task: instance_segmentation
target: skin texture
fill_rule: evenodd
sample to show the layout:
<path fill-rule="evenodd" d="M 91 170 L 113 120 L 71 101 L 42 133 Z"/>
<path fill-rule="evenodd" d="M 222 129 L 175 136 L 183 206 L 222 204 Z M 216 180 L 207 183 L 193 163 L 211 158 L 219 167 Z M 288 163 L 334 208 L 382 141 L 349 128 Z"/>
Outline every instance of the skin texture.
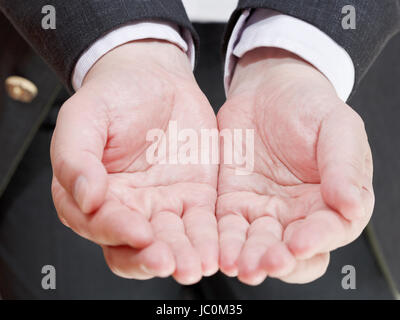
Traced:
<path fill-rule="evenodd" d="M 367 224 L 373 211 L 374 201 L 372 182 L 372 158 L 363 122 L 357 113 L 339 99 L 329 81 L 313 67 L 298 57 L 279 49 L 271 48 L 259 48 L 248 53 L 238 62 L 225 105 L 219 110 L 218 119 L 219 130 L 236 128 L 255 129 L 255 162 L 254 171 L 242 176 L 235 175 L 235 165 L 221 165 L 219 173 L 217 211 L 220 241 L 220 268 L 226 275 L 239 277 L 242 282 L 252 285 L 260 284 L 268 275 L 291 283 L 304 283 L 312 281 L 324 274 L 329 262 L 329 252 L 356 239 Z"/>
<path fill-rule="evenodd" d="M 187 56 L 178 47 L 166 42 L 146 40 L 127 44 L 115 49 L 101 58 L 89 72 L 81 89 L 64 104 L 59 115 L 51 146 L 51 156 L 54 175 L 52 190 L 54 202 L 61 221 L 80 235 L 100 245 L 110 269 L 119 276 L 138 279 L 173 276 L 180 284 L 191 284 L 200 280 L 202 276 L 208 276 L 218 271 L 218 238 L 215 211 L 218 165 L 149 164 L 146 160 L 146 150 L 150 143 L 145 141 L 147 132 L 155 128 L 167 130 L 169 121 L 177 121 L 178 129 L 191 128 L 197 130 L 204 128 L 217 128 L 216 119 L 211 106 L 196 84 Z"/>
<path fill-rule="evenodd" d="M 237 276 L 244 284 L 257 285 L 268 276 L 295 283 L 306 283 L 324 274 L 329 262 L 329 252 L 352 241 L 359 236 L 371 217 L 374 203 L 372 184 L 372 161 L 370 149 L 362 120 L 351 108 L 338 99 L 334 89 L 322 74 L 298 57 L 279 49 L 263 48 L 253 50 L 239 60 L 232 81 L 227 100 L 216 118 L 209 103 L 196 83 L 187 56 L 173 44 L 154 40 L 144 40 L 123 45 L 106 54 L 90 70 L 81 89 L 64 104 L 59 115 L 51 146 L 51 156 L 54 175 L 52 188 L 53 198 L 60 220 L 78 234 L 100 245 L 110 269 L 121 277 L 140 279 L 173 276 L 180 284 L 192 284 L 220 269 L 229 276 Z M 146 150 L 150 145 L 145 136 L 152 129 L 163 129 L 168 136 L 168 122 L 177 121 L 178 130 L 188 128 L 196 130 L 217 128 L 221 130 L 253 129 L 255 136 L 254 170 L 246 175 L 237 175 L 236 165 L 225 165 L 221 154 L 222 165 L 150 164 L 146 159 Z M 167 149 L 167 158 L 179 151 Z"/>

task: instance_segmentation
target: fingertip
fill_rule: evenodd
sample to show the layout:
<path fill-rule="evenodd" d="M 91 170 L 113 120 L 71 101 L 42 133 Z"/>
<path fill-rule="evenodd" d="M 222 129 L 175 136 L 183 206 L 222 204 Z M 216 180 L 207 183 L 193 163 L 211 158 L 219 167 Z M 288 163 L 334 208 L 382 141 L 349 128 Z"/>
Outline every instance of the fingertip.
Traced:
<path fill-rule="evenodd" d="M 302 240 L 303 241 L 291 241 L 288 243 L 288 247 L 291 252 L 294 256 L 296 258 L 302 260 L 304 260 L 312 256 L 311 250 L 312 246 L 310 242 Z"/>
<path fill-rule="evenodd" d="M 280 276 L 280 280 L 286 283 L 293 284 L 306 284 L 316 280 L 321 277 L 325 274 L 329 265 L 330 255 L 329 253 L 322 253 L 318 254 L 307 260 L 303 260 L 298 262 L 294 271 L 288 275 L 281 277 Z"/>
<path fill-rule="evenodd" d="M 158 241 L 154 243 L 144 250 L 143 254 L 143 258 L 144 262 L 140 266 L 142 270 L 152 275 L 163 278 L 171 276 L 174 272 L 176 267 L 174 257 L 168 245 Z"/>
<path fill-rule="evenodd" d="M 176 267 L 173 276 L 177 282 L 183 285 L 191 285 L 196 283 L 200 281 L 202 277 L 202 265 L 201 260 L 198 254 L 194 252 L 188 252 L 184 255 L 175 255 L 176 263 Z"/>
<path fill-rule="evenodd" d="M 86 214 L 89 214 L 93 208 L 92 199 L 90 199 L 89 194 L 90 190 L 89 189 L 89 185 L 87 179 L 83 176 L 79 176 L 76 181 L 74 186 L 73 193 L 73 197 L 77 203 L 82 212 Z"/>
<path fill-rule="evenodd" d="M 238 278 L 243 282 L 250 285 L 254 285 L 259 283 L 263 277 L 263 275 L 266 276 L 266 272 L 260 267 L 260 259 L 265 249 L 260 247 L 251 246 L 248 241 L 247 244 L 242 251 L 238 260 Z"/>
<path fill-rule="evenodd" d="M 229 264 L 225 263 L 226 264 L 221 264 L 220 269 L 220 271 L 224 274 L 229 277 L 237 277 L 238 275 L 238 270 L 237 266 L 233 264 Z"/>
<path fill-rule="evenodd" d="M 173 276 L 177 282 L 183 285 L 192 285 L 199 282 L 201 280 L 202 276 L 201 267 L 192 266 L 188 266 L 184 268 L 178 265 L 173 275 Z"/>
<path fill-rule="evenodd" d="M 265 271 L 261 270 L 257 270 L 257 271 L 249 273 L 250 274 L 243 272 L 239 271 L 238 279 L 245 284 L 249 285 L 250 286 L 255 286 L 259 285 L 266 280 L 267 276 L 267 274 Z"/>
<path fill-rule="evenodd" d="M 248 285 L 249 285 L 253 286 L 258 285 L 263 282 L 266 278 L 267 276 L 267 272 L 261 268 L 260 267 L 258 263 L 253 263 L 253 262 L 240 259 L 239 263 L 238 274 L 237 276 L 240 281 Z"/>
<path fill-rule="evenodd" d="M 207 258 L 203 259 L 202 264 L 202 268 L 203 276 L 208 277 L 209 277 L 217 273 L 219 269 L 218 260 L 218 255 L 214 256 L 216 257 L 210 256 Z"/>
<path fill-rule="evenodd" d="M 328 206 L 334 209 L 340 213 L 344 218 L 350 221 L 360 219 L 364 217 L 366 213 L 365 212 L 362 199 L 361 188 L 343 179 L 334 178 L 327 182 L 323 181 L 321 188 L 322 195 Z"/>
<path fill-rule="evenodd" d="M 135 222 L 134 224 L 125 226 L 126 230 L 126 243 L 131 246 L 135 248 L 144 248 L 148 246 L 153 243 L 154 239 L 154 234 L 150 224 L 143 216 L 138 219 L 132 220 Z"/>
<path fill-rule="evenodd" d="M 296 265 L 296 260 L 292 253 L 289 250 L 286 245 L 282 243 L 279 243 L 274 246 L 268 249 L 262 258 L 260 264 L 262 268 L 266 271 L 269 276 L 274 277 L 280 277 L 288 274 L 293 271 Z"/>
<path fill-rule="evenodd" d="M 357 220 L 363 218 L 365 214 L 365 212 L 362 201 L 361 190 L 359 187 L 353 186 L 348 186 L 347 190 L 343 190 L 342 201 L 343 202 L 339 202 L 340 209 L 339 210 L 342 215 L 349 220 Z"/>
<path fill-rule="evenodd" d="M 318 250 L 320 246 L 321 240 L 321 230 L 317 228 L 314 228 L 312 224 L 308 224 L 305 222 L 301 222 L 295 226 L 296 229 L 291 232 L 288 237 L 285 237 L 285 242 L 291 254 L 297 259 L 304 260 L 312 257 Z"/>
<path fill-rule="evenodd" d="M 104 168 L 100 168 L 95 172 L 91 174 L 87 171 L 87 175 L 81 175 L 76 179 L 73 190 L 73 197 L 77 203 L 79 207 L 84 214 L 90 214 L 97 210 L 104 203 L 108 186 L 106 173 L 104 172 Z M 92 175 L 94 177 L 89 177 Z"/>
<path fill-rule="evenodd" d="M 226 250 L 221 250 L 219 262 L 221 272 L 225 274 L 226 276 L 231 277 L 236 277 L 238 274 L 238 257 L 234 257 L 229 249 L 224 249 Z"/>

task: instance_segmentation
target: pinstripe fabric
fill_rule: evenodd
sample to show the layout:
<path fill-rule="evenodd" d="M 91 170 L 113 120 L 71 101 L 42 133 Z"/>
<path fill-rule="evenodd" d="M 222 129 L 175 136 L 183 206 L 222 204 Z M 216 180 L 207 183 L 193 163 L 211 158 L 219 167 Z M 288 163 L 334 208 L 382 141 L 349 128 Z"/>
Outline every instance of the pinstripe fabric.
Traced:
<path fill-rule="evenodd" d="M 227 32 L 225 38 L 225 49 L 230 35 L 237 20 L 244 9 L 259 8 L 265 8 L 272 9 L 308 22 L 322 30 L 339 44 L 350 54 L 356 69 L 356 88 L 360 81 L 388 41 L 395 34 L 400 31 L 400 0 L 312 0 L 240 0 L 237 10 L 233 14 L 228 25 Z M 342 26 L 342 20 L 344 16 L 341 9 L 345 6 L 351 4 L 356 10 L 356 29 L 343 30 Z"/>
<path fill-rule="evenodd" d="M 33 1 L 21 0 L 0 0 L 0 8 L 32 46 L 52 67 L 70 90 L 72 90 L 70 78 L 74 67 L 81 54 L 93 43 L 99 38 L 110 31 L 122 25 L 145 19 L 151 19 L 174 22 L 179 26 L 189 29 L 192 33 L 197 46 L 198 38 L 187 16 L 181 0 L 121 0 L 54 0 L 50 2 L 56 8 L 56 30 L 44 30 L 41 26 L 41 21 L 44 16 L 41 12 L 43 6 L 48 4 L 48 0 L 37 0 Z"/>

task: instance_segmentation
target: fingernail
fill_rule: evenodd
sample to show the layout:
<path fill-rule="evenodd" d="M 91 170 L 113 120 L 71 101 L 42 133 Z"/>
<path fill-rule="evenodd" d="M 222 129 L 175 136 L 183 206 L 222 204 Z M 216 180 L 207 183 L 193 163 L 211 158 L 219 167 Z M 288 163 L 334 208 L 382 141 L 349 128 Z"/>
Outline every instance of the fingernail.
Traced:
<path fill-rule="evenodd" d="M 85 205 L 86 197 L 88 189 L 88 183 L 85 177 L 83 176 L 79 176 L 75 183 L 74 190 L 73 192 L 74 198 L 80 208 L 84 213 L 89 213 L 86 210 Z"/>
<path fill-rule="evenodd" d="M 365 213 L 362 201 L 361 191 L 359 187 L 353 186 L 350 191 L 352 195 L 356 201 L 356 213 L 355 211 L 356 217 L 361 218 L 363 217 Z"/>
<path fill-rule="evenodd" d="M 146 273 L 146 274 L 153 275 L 153 273 L 148 267 L 143 264 L 139 264 L 141 265 L 139 266 L 142 271 Z"/>
<path fill-rule="evenodd" d="M 62 216 L 59 216 L 59 218 L 62 223 L 62 224 L 68 228 L 70 228 L 70 227 L 66 221 Z"/>

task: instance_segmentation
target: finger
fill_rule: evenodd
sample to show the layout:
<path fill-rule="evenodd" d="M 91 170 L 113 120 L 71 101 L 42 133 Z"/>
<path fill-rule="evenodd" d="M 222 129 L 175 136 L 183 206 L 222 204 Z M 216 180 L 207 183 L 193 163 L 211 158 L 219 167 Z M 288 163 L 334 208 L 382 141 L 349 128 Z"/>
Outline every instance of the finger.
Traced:
<path fill-rule="evenodd" d="M 220 239 L 220 268 L 222 272 L 228 276 L 233 277 L 238 276 L 238 261 L 240 253 L 247 237 L 247 232 L 249 225 L 246 219 L 239 215 L 233 214 L 228 214 L 221 217 L 218 222 L 219 235 Z"/>
<path fill-rule="evenodd" d="M 317 254 L 334 250 L 355 240 L 361 233 L 368 222 L 368 218 L 362 221 L 356 221 L 350 222 L 334 211 L 328 210 L 322 210 L 311 214 L 302 220 L 299 220 L 288 225 L 284 233 L 284 241 L 287 245 L 289 249 L 297 259 L 306 260 Z"/>
<path fill-rule="evenodd" d="M 186 232 L 186 234 L 195 250 L 199 253 L 202 264 L 202 271 L 204 276 L 210 276 L 216 273 L 219 267 L 218 262 L 219 254 L 218 231 L 215 215 L 211 208 L 198 208 L 194 207 L 185 211 L 183 215 L 183 220 Z"/>
<path fill-rule="evenodd" d="M 281 257 L 283 257 L 286 252 L 282 253 L 279 251 L 286 246 L 281 245 L 282 233 L 282 226 L 277 220 L 271 217 L 262 217 L 255 220 L 250 226 L 247 233 L 247 239 L 240 254 L 239 261 L 238 260 L 239 270 L 238 277 L 240 281 L 250 285 L 257 285 L 264 281 L 267 276 L 267 271 L 261 265 L 261 260 L 267 251 L 271 250 Z M 288 265 L 282 265 L 281 268 L 290 268 L 295 265 L 295 261 L 294 257 L 290 255 L 288 260 L 283 262 Z"/>
<path fill-rule="evenodd" d="M 64 189 L 75 199 L 83 213 L 89 213 L 99 208 L 105 198 L 105 194 L 107 189 L 107 173 L 101 161 L 104 149 L 107 139 L 107 124 L 104 117 L 99 117 L 99 106 L 95 105 L 93 98 L 84 93 L 77 93 L 64 104 L 59 113 L 56 126 L 51 145 L 51 158 L 54 174 Z"/>
<path fill-rule="evenodd" d="M 291 273 L 295 267 L 297 262 L 293 255 L 287 247 L 281 240 L 270 247 L 268 249 L 265 253 L 261 259 L 260 263 L 260 267 L 265 270 L 268 276 L 276 278 L 281 277 L 287 275 Z"/>
<path fill-rule="evenodd" d="M 361 194 L 363 185 L 366 179 L 370 180 L 368 184 L 372 183 L 372 166 L 367 165 L 370 150 L 363 122 L 359 116 L 347 106 L 345 108 L 341 107 L 333 114 L 323 122 L 321 127 L 317 149 L 317 155 L 318 165 L 321 176 L 321 190 L 323 198 L 328 205 L 339 212 L 347 219 L 351 220 L 358 219 L 366 215 Z"/>
<path fill-rule="evenodd" d="M 133 211 L 123 206 L 117 201 L 106 201 L 101 208 L 96 211 L 93 215 L 84 215 L 70 195 L 62 188 L 55 177 L 54 177 L 52 186 L 54 203 L 61 221 L 65 221 L 70 228 L 83 237 L 101 245 L 115 246 L 122 245 L 128 245 L 135 248 L 143 248 L 149 245 L 153 240 L 153 234 L 151 226 L 148 220 L 141 214 Z"/>
<path fill-rule="evenodd" d="M 327 269 L 329 262 L 330 257 L 329 253 L 322 253 L 324 254 L 319 254 L 307 260 L 298 261 L 296 266 L 292 273 L 286 276 L 280 277 L 280 280 L 289 283 L 303 284 L 311 282 L 319 278 L 324 275 Z"/>
<path fill-rule="evenodd" d="M 106 246 L 103 247 L 103 252 L 107 263 L 111 270 L 117 275 L 124 278 L 132 279 L 145 280 L 154 277 L 168 277 L 175 271 L 175 263 L 174 258 L 170 249 L 165 243 L 159 242 L 155 242 L 147 247 L 140 250 L 125 246 L 114 247 Z"/>
<path fill-rule="evenodd" d="M 151 222 L 157 239 L 168 244 L 174 256 L 176 268 L 173 275 L 176 281 L 185 285 L 192 284 L 200 281 L 202 274 L 201 262 L 200 257 L 195 250 L 186 235 L 184 225 L 180 217 L 173 213 L 167 212 L 160 212 L 152 216 Z"/>

